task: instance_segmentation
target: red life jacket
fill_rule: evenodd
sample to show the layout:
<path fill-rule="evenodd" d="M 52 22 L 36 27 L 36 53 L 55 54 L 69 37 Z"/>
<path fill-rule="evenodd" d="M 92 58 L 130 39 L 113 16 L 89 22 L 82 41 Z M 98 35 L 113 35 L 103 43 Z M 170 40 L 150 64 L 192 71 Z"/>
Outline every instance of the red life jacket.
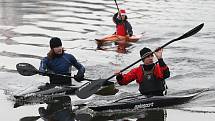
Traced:
<path fill-rule="evenodd" d="M 122 24 L 118 24 L 116 27 L 116 35 L 125 36 L 127 35 L 126 29 L 124 23 Z"/>

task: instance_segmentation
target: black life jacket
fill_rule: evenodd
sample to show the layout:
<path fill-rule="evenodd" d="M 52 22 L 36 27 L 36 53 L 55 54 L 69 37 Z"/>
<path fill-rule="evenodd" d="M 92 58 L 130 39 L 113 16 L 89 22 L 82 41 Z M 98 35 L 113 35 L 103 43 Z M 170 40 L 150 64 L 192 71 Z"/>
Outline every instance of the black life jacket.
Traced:
<path fill-rule="evenodd" d="M 144 73 L 142 82 L 140 83 L 139 88 L 140 93 L 144 95 L 152 95 L 152 96 L 154 95 L 161 96 L 165 94 L 163 93 L 166 89 L 166 87 L 165 80 L 157 80 L 153 72 L 154 72 L 155 65 L 151 70 L 147 71 L 143 69 L 145 68 L 142 66 L 143 72 Z"/>

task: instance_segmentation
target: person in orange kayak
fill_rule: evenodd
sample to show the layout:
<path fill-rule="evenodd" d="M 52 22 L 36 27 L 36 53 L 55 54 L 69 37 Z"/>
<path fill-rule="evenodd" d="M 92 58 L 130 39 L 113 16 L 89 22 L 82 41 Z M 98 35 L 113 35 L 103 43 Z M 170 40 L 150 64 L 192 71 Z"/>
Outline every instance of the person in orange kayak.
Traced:
<path fill-rule="evenodd" d="M 129 72 L 125 74 L 124 74 L 117 72 L 116 73 L 116 79 L 119 85 L 126 85 L 135 80 L 139 85 L 139 89 L 140 93 L 147 96 L 147 97 L 154 96 L 161 96 L 165 95 L 167 91 L 166 92 L 167 87 L 165 81 L 166 78 L 170 77 L 170 72 L 168 67 L 165 63 L 162 57 L 162 55 L 163 49 L 160 49 L 153 54 L 151 50 L 151 49 L 144 47 L 146 48 L 141 49 L 140 52 L 140 56 L 142 57 L 147 54 L 151 54 L 143 58 L 143 60 L 142 60 L 144 64 L 141 64 L 140 66 L 133 69 Z M 157 57 L 158 61 L 159 62 L 154 63 L 154 55 Z"/>
<path fill-rule="evenodd" d="M 127 18 L 126 11 L 123 9 L 122 8 L 119 12 L 115 13 L 113 17 L 113 21 L 116 25 L 116 30 L 115 34 L 117 35 L 124 36 L 129 35 L 127 36 L 132 36 L 133 34 L 132 28 L 131 24 L 127 21 L 128 17 Z"/>

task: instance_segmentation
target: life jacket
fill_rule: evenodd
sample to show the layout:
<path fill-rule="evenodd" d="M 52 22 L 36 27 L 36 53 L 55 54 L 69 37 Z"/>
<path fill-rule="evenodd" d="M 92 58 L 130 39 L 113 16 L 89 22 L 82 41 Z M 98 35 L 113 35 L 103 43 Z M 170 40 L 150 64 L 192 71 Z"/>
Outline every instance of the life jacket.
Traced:
<path fill-rule="evenodd" d="M 141 94 L 146 95 L 163 95 L 163 93 L 166 89 L 166 85 L 164 80 L 160 80 L 156 79 L 156 78 L 154 74 L 154 70 L 155 66 L 149 71 L 145 71 L 142 65 L 143 72 L 144 74 L 143 73 L 143 78 L 140 84 L 139 85 L 139 90 Z"/>
<path fill-rule="evenodd" d="M 126 28 L 125 29 L 125 24 L 123 23 L 121 24 L 117 24 L 116 29 L 116 35 L 125 36 L 127 35 Z"/>

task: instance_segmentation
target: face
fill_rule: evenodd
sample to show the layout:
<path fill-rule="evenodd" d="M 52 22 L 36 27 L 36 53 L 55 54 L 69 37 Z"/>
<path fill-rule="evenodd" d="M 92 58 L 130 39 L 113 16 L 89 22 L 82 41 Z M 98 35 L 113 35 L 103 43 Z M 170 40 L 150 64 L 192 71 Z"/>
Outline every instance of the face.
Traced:
<path fill-rule="evenodd" d="M 121 15 L 123 21 L 124 19 L 125 21 L 125 15 Z"/>
<path fill-rule="evenodd" d="M 64 47 L 61 46 L 53 48 L 55 54 L 62 54 L 63 52 L 63 48 Z"/>
<path fill-rule="evenodd" d="M 148 65 L 153 64 L 153 59 L 154 55 L 152 54 L 144 58 L 144 61 L 143 61 L 145 65 Z"/>

